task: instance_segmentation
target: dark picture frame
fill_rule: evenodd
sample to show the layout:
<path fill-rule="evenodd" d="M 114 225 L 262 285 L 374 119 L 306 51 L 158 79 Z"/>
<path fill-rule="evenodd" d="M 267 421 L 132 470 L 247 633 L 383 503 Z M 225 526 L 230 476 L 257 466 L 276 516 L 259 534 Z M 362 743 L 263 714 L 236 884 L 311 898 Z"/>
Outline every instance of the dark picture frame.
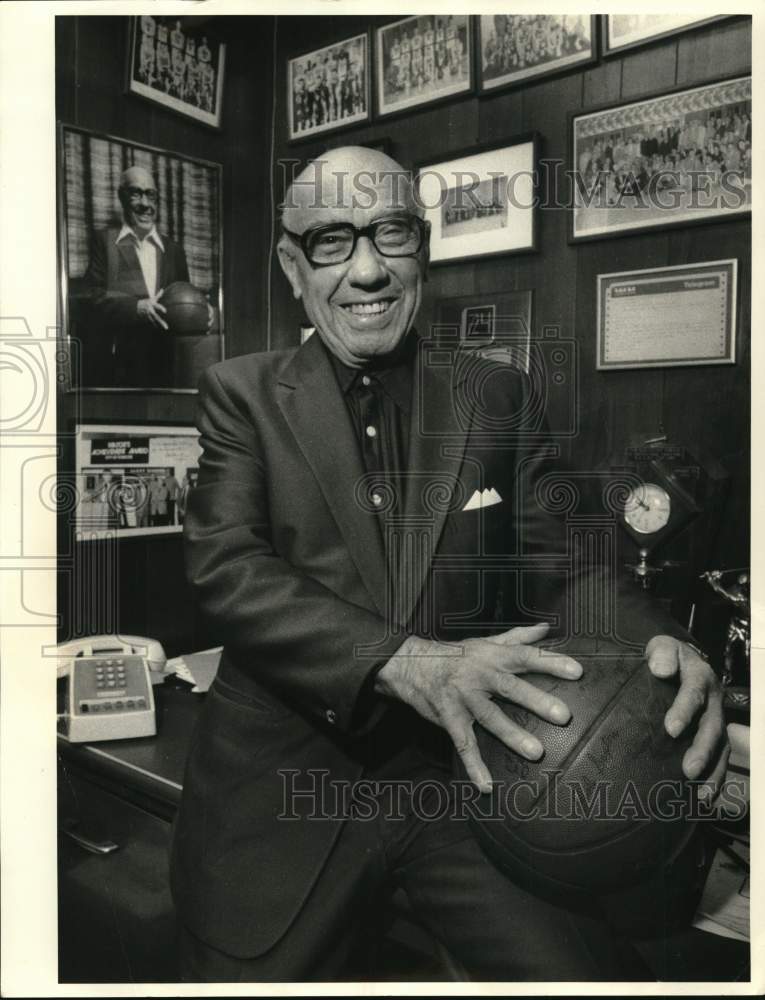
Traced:
<path fill-rule="evenodd" d="M 555 14 L 551 15 L 507 15 L 476 15 L 476 72 L 479 95 L 488 94 L 506 88 L 522 85 L 539 78 L 559 74 L 594 63 L 597 59 L 598 15 Z M 546 36 L 536 40 L 539 23 L 548 28 Z"/>
<path fill-rule="evenodd" d="M 124 392 L 155 391 L 194 393 L 203 369 L 225 357 L 223 298 L 222 165 L 114 136 L 58 122 L 57 222 L 58 226 L 59 312 L 58 333 L 63 360 L 61 366 L 63 390 Z M 174 260 L 185 262 L 189 282 L 204 293 L 214 313 L 211 328 L 204 334 L 171 335 L 156 329 L 157 337 L 173 338 L 164 342 L 147 339 L 148 347 L 159 346 L 163 362 L 157 367 L 127 333 L 123 338 L 108 310 L 112 295 L 123 295 L 120 284 L 110 287 L 115 278 L 110 264 L 95 275 L 96 243 L 117 260 L 121 259 L 112 248 L 121 233 L 122 217 L 117 191 L 121 172 L 131 166 L 144 167 L 155 179 L 157 190 L 157 228 Z M 121 348 L 134 355 L 122 365 Z M 134 278 L 141 281 L 136 261 Z M 169 283 L 175 280 L 168 270 Z"/>
<path fill-rule="evenodd" d="M 751 214 L 752 186 L 751 155 L 751 76 L 744 75 L 689 88 L 679 88 L 623 104 L 607 105 L 579 114 L 569 114 L 570 175 L 573 182 L 570 241 L 575 242 L 736 218 Z"/>
<path fill-rule="evenodd" d="M 225 71 L 226 45 L 211 38 L 208 26 L 194 23 L 194 18 L 148 15 L 130 18 L 126 67 L 126 92 L 153 102 L 214 129 L 221 129 Z"/>
<path fill-rule="evenodd" d="M 448 159 L 422 162 L 416 165 L 416 187 L 418 200 L 431 227 L 430 260 L 433 265 L 471 259 L 530 252 L 537 250 L 538 232 L 537 207 L 537 171 L 540 142 L 538 132 L 528 132 L 505 140 L 473 146 L 450 155 Z"/>
<path fill-rule="evenodd" d="M 648 44 L 695 29 L 726 18 L 731 15 L 716 15 L 703 17 L 649 14 L 645 15 L 608 14 L 600 15 L 602 22 L 602 37 L 603 55 L 607 57 L 623 53 Z M 654 19 L 653 25 L 646 23 L 642 31 L 637 24 L 633 24 L 631 30 L 627 25 L 622 31 L 622 41 L 616 40 L 616 31 L 617 19 L 641 19 L 646 22 Z"/>
<path fill-rule="evenodd" d="M 467 14 L 419 14 L 394 21 L 375 29 L 375 116 L 381 118 L 409 112 L 473 93 L 475 86 L 475 71 L 474 26 L 472 16 Z"/>
<path fill-rule="evenodd" d="M 364 31 L 313 50 L 297 53 L 287 59 L 286 80 L 287 124 L 289 141 L 297 141 L 367 123 L 371 120 L 371 48 L 369 31 Z M 364 105 L 358 109 L 359 101 Z"/>
<path fill-rule="evenodd" d="M 438 329 L 442 336 L 446 334 L 451 340 L 456 330 L 462 349 L 474 349 L 483 357 L 506 364 L 528 373 L 530 365 L 531 335 L 533 316 L 533 290 L 508 290 L 482 294 L 464 295 L 443 298 L 438 301 L 436 311 Z"/>

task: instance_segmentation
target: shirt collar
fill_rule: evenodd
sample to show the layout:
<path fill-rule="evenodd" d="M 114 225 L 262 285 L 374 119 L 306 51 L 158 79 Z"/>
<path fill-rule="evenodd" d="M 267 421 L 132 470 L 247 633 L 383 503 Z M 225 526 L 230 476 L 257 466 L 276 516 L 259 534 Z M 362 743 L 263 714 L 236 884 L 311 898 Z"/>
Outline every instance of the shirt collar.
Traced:
<path fill-rule="evenodd" d="M 344 364 L 322 343 L 329 358 L 342 393 L 345 397 L 358 385 L 364 375 L 375 379 L 389 398 L 406 414 L 410 411 L 413 380 L 413 366 L 417 351 L 417 336 L 412 332 L 408 336 L 401 352 L 393 363 L 386 365 L 373 366 L 363 369 L 350 368 Z"/>
<path fill-rule="evenodd" d="M 131 237 L 138 242 L 138 237 L 133 229 L 127 223 L 123 223 L 115 243 L 120 243 L 125 237 Z M 164 246 L 160 235 L 154 225 L 150 232 L 145 238 L 151 241 L 164 253 Z"/>

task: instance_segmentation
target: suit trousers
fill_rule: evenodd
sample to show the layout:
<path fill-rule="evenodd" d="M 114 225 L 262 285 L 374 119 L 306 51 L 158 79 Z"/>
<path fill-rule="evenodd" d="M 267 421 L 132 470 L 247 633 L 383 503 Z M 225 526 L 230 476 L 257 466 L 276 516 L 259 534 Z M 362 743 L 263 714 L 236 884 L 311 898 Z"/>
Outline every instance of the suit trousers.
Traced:
<path fill-rule="evenodd" d="M 384 764 L 366 772 L 367 788 L 375 788 L 375 797 L 366 796 L 359 817 L 346 820 L 317 882 L 285 935 L 268 952 L 250 959 L 236 958 L 208 946 L 182 927 L 180 935 L 181 975 L 185 982 L 282 982 L 364 980 L 383 976 L 374 958 L 382 938 L 391 895 L 398 888 L 406 894 L 413 916 L 440 941 L 473 981 L 558 981 L 629 980 L 653 978 L 635 951 L 599 916 L 566 910 L 525 892 L 493 867 L 474 840 L 466 819 L 458 815 L 450 773 L 411 747 Z"/>

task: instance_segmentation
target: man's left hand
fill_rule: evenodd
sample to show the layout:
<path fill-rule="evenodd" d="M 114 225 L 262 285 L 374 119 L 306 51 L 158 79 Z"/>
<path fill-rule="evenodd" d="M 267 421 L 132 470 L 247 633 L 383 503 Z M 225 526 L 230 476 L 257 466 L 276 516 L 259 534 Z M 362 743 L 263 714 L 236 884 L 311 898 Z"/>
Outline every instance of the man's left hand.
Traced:
<path fill-rule="evenodd" d="M 694 718 L 698 716 L 695 738 L 683 758 L 683 770 L 687 778 L 694 780 L 703 778 L 705 783 L 699 791 L 711 801 L 719 792 L 725 773 L 730 751 L 723 713 L 723 693 L 720 683 L 709 664 L 684 642 L 666 635 L 659 635 L 652 638 L 646 646 L 646 656 L 650 670 L 656 677 L 667 678 L 679 673 L 680 689 L 665 717 L 665 727 L 670 736 L 676 737 L 685 731 Z"/>

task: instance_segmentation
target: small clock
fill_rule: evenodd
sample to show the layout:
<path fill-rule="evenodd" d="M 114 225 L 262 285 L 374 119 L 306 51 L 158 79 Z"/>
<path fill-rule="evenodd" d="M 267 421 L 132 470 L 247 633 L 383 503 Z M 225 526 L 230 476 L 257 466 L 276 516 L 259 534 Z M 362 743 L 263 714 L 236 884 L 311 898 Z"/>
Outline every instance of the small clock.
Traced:
<path fill-rule="evenodd" d="M 624 514 L 625 521 L 633 530 L 641 535 L 647 535 L 654 534 L 662 530 L 669 522 L 672 506 L 671 498 L 665 489 L 654 483 L 646 482 L 631 491 L 625 503 Z"/>
<path fill-rule="evenodd" d="M 681 485 L 675 471 L 660 460 L 655 459 L 646 463 L 640 476 L 642 481 L 631 489 L 625 502 L 622 515 L 622 526 L 637 545 L 650 551 L 688 525 L 701 511 L 693 497 Z"/>

